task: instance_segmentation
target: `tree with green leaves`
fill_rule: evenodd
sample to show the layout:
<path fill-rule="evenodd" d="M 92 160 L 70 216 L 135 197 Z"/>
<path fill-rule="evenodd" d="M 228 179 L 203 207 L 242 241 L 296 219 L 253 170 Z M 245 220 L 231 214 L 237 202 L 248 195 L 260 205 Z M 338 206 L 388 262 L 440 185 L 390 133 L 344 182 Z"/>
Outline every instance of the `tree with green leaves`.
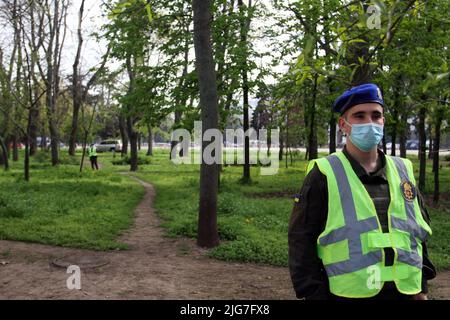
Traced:
<path fill-rule="evenodd" d="M 159 60 L 154 58 L 158 45 L 153 24 L 154 12 L 147 1 L 130 0 L 118 2 L 111 1 L 107 4 L 112 10 L 109 16 L 111 22 L 104 26 L 105 36 L 109 42 L 112 57 L 118 59 L 121 63 L 121 68 L 128 78 L 127 91 L 117 97 L 122 106 L 121 112 L 126 122 L 127 135 L 129 139 L 131 152 L 130 157 L 130 170 L 135 172 L 138 168 L 138 136 L 137 125 L 142 119 L 144 114 L 150 115 L 154 107 L 158 107 L 162 104 L 155 102 L 159 97 L 159 93 L 164 91 L 166 80 L 164 76 L 164 71 L 159 65 Z"/>
<path fill-rule="evenodd" d="M 187 129 L 191 129 L 187 120 L 188 116 L 192 109 L 194 100 L 198 94 L 197 76 L 193 63 L 193 58 L 191 52 L 193 48 L 192 25 L 193 21 L 192 14 L 192 0 L 164 0 L 162 1 L 151 1 L 152 7 L 158 14 L 154 16 L 154 25 L 159 43 L 158 50 L 162 57 L 160 66 L 164 69 L 167 81 L 167 90 L 168 94 L 167 105 L 174 116 L 173 131 L 182 127 Z M 171 150 L 176 146 L 177 141 L 171 141 Z M 170 152 L 170 157 L 172 156 L 172 152 Z"/>

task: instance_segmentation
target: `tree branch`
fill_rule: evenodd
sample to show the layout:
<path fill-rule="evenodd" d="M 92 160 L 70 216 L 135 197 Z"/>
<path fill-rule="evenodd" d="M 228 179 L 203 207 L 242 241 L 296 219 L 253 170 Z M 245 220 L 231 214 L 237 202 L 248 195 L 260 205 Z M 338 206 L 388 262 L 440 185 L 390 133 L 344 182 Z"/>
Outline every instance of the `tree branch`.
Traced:
<path fill-rule="evenodd" d="M 309 26 L 303 18 L 301 14 L 295 8 L 291 7 L 288 8 L 295 14 L 295 15 L 305 29 L 306 33 L 311 34 L 309 35 L 313 36 L 317 43 L 319 43 L 322 49 L 328 54 L 332 54 L 332 55 L 336 56 L 339 54 L 327 44 L 324 43 L 320 38 L 321 37 L 317 37 L 316 33 L 312 32 L 312 31 Z"/>

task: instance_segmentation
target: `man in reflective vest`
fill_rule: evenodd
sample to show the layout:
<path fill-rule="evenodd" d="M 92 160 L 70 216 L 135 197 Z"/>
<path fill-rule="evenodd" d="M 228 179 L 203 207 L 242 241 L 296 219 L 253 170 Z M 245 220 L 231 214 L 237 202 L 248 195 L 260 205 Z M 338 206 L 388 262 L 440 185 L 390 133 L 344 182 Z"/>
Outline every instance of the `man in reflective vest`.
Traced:
<path fill-rule="evenodd" d="M 96 149 L 94 145 L 95 144 L 91 144 L 89 148 L 88 149 L 88 154 L 91 164 L 92 169 L 95 170 L 99 170 L 98 164 L 97 161 L 97 154 Z"/>
<path fill-rule="evenodd" d="M 432 233 L 429 223 L 429 218 L 414 179 L 412 163 L 406 159 L 388 156 L 377 148 L 383 136 L 384 117 L 383 112 L 384 103 L 380 89 L 374 84 L 364 84 L 348 90 L 334 102 L 333 111 L 340 113 L 339 126 L 347 137 L 343 151 L 310 162 L 307 169 L 307 175 L 299 195 L 296 196 L 289 229 L 289 266 L 294 289 L 299 299 L 343 299 L 360 298 L 383 299 L 427 299 L 427 279 L 435 278 L 435 269 L 428 257 L 425 241 Z"/>

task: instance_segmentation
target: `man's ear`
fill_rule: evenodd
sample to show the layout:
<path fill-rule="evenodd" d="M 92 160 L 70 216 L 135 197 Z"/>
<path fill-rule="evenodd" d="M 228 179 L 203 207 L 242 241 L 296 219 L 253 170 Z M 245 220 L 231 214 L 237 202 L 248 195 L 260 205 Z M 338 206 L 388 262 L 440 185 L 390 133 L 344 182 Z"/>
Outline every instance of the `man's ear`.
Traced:
<path fill-rule="evenodd" d="M 338 118 L 338 122 L 339 128 L 341 131 L 341 132 L 345 133 L 344 128 L 344 127 L 346 124 L 343 116 L 341 116 Z"/>

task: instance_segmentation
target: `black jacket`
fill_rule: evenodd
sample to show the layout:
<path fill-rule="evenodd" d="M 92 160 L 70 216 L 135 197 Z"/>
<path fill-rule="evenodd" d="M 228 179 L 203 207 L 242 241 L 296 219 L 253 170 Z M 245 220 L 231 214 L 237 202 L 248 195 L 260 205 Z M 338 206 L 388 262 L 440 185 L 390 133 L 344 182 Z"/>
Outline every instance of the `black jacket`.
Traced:
<path fill-rule="evenodd" d="M 324 230 L 327 219 L 328 205 L 328 193 L 326 176 L 322 174 L 316 165 L 306 177 L 300 192 L 296 197 L 289 228 L 289 265 L 292 282 L 297 298 L 316 299 L 330 299 L 337 298 L 329 292 L 328 279 L 321 260 L 317 254 L 317 239 Z M 389 187 L 386 176 L 386 159 L 384 153 L 379 150 L 380 164 L 375 172 L 368 174 L 364 168 L 354 159 L 350 155 L 344 147 L 343 152 L 350 162 L 353 169 L 366 188 L 374 203 L 383 232 L 388 232 L 388 218 L 387 213 L 390 200 Z M 428 293 L 427 280 L 435 278 L 435 269 L 428 257 L 426 243 L 423 243 L 423 262 L 422 293 Z M 386 282 L 382 290 L 375 298 L 391 297 L 400 298 L 410 298 L 399 293 L 393 282 Z M 417 192 L 420 207 L 425 220 L 430 224 L 430 219 L 421 195 Z M 394 254 L 393 249 L 385 248 L 386 266 L 393 265 Z"/>

